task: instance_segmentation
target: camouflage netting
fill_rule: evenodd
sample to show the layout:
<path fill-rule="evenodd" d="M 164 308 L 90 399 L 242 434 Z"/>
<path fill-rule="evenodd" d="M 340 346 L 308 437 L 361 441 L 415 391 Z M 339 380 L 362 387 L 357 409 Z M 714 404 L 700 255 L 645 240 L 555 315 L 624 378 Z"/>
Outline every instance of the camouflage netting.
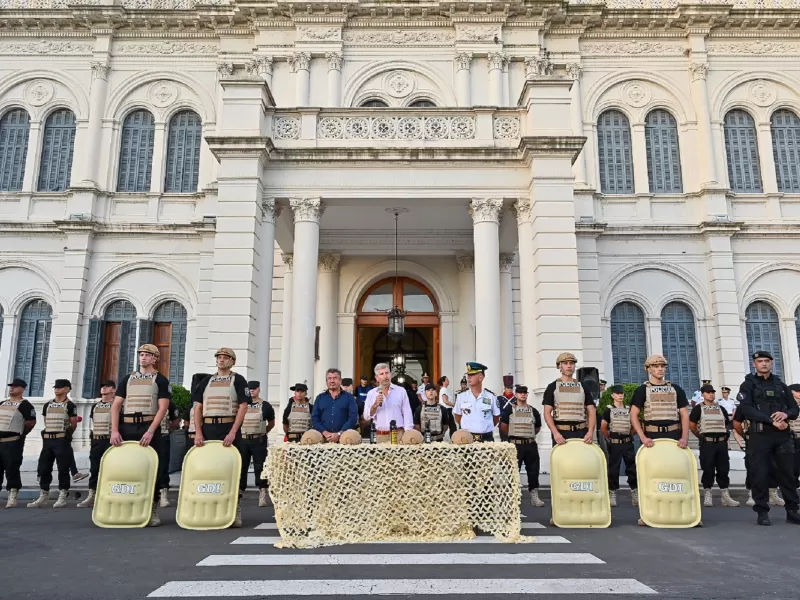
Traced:
<path fill-rule="evenodd" d="M 508 542 L 523 542 L 532 540 L 520 535 L 520 481 L 514 445 L 504 443 L 482 443 L 460 446 L 446 443 L 419 445 L 390 445 L 386 444 L 347 446 L 336 444 L 301 445 L 283 444 L 270 448 L 264 472 L 270 483 L 269 488 L 282 541 L 276 546 L 304 548 L 375 541 L 447 541 L 474 538 L 475 528 Z"/>

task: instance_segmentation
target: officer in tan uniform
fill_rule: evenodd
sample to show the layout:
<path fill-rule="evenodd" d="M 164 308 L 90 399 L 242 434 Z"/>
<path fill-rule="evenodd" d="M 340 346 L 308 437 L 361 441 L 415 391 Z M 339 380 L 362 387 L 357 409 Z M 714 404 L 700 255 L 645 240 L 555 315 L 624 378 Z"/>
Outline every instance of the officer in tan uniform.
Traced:
<path fill-rule="evenodd" d="M 548 385 L 543 396 L 544 419 L 551 432 L 554 444 L 564 444 L 567 439 L 581 439 L 588 444 L 592 444 L 596 425 L 596 408 L 591 394 L 583 388 L 582 384 L 573 377 L 577 362 L 575 355 L 565 351 L 556 358 L 556 367 L 561 371 L 561 376 L 556 380 Z"/>
<path fill-rule="evenodd" d="M 156 365 L 160 356 L 160 350 L 153 344 L 143 344 L 138 350 L 139 370 L 124 377 L 118 384 L 111 413 L 111 445 L 118 446 L 124 441 L 138 441 L 141 446 L 150 446 L 159 455 L 161 442 L 160 425 L 162 420 L 168 412 L 171 399 L 171 388 L 168 378 L 158 372 Z M 157 513 L 161 490 L 156 485 L 151 518 L 148 526 L 154 527 L 162 525 Z"/>
<path fill-rule="evenodd" d="M 177 407 L 172 400 L 170 400 L 168 409 L 160 424 L 160 437 L 161 441 L 159 451 L 159 464 L 158 479 L 157 483 L 160 490 L 160 507 L 165 508 L 170 506 L 168 494 L 170 486 L 170 479 L 169 470 L 171 451 L 171 432 L 179 427 L 180 419 L 180 415 Z"/>
<path fill-rule="evenodd" d="M 241 453 L 241 428 L 248 410 L 250 395 L 246 379 L 241 375 L 232 371 L 236 358 L 235 352 L 230 348 L 223 347 L 218 349 L 215 355 L 217 366 L 217 372 L 207 377 L 196 386 L 193 395 L 196 428 L 195 439 L 195 446 L 203 446 L 206 440 L 222 441 L 224 446 L 229 447 L 233 445 Z M 241 512 L 241 502 L 238 503 L 236 515 L 232 527 L 242 527 Z M 239 496 L 240 500 L 242 495 L 240 490 Z"/>
<path fill-rule="evenodd" d="M 267 435 L 275 427 L 275 411 L 268 401 L 260 398 L 260 381 L 248 381 L 248 387 L 250 394 L 250 399 L 245 417 L 241 428 L 242 434 L 240 445 L 240 451 L 242 455 L 242 467 L 240 483 L 240 488 L 242 492 L 246 489 L 249 467 L 252 458 L 256 486 L 259 490 L 258 507 L 267 507 L 268 480 L 262 480 L 263 467 L 267 457 L 268 449 Z"/>
<path fill-rule="evenodd" d="M 672 439 L 678 441 L 680 447 L 685 449 L 688 445 L 689 427 L 688 400 L 683 389 L 665 379 L 667 365 L 667 361 L 662 355 L 651 355 L 645 362 L 645 369 L 648 374 L 648 380 L 636 388 L 632 397 L 630 414 L 631 422 L 643 445 L 651 448 L 655 439 Z M 644 427 L 640 424 L 639 414 L 644 413 Z"/>
<path fill-rule="evenodd" d="M 57 464 L 59 495 L 52 508 L 61 508 L 66 506 L 71 482 L 70 465 L 73 457 L 70 446 L 70 438 L 77 425 L 77 413 L 75 404 L 67 397 L 71 389 L 71 381 L 64 379 L 56 379 L 54 386 L 55 398 L 45 403 L 42 411 L 45 419 L 45 426 L 42 433 L 43 443 L 37 470 L 39 478 L 40 494 L 38 498 L 26 506 L 31 507 L 41 507 L 47 504 L 52 476 L 53 462 Z"/>
<path fill-rule="evenodd" d="M 613 385 L 610 390 L 613 401 L 613 405 L 606 407 L 601 419 L 601 432 L 608 442 L 608 461 L 607 466 L 610 497 L 610 506 L 617 507 L 617 493 L 619 489 L 620 465 L 624 461 L 626 474 L 631 492 L 633 506 L 638 506 L 638 485 L 635 461 L 635 452 L 631 430 L 630 411 L 624 404 L 624 389 L 622 385 Z"/>
<path fill-rule="evenodd" d="M 311 416 L 313 407 L 307 396 L 308 389 L 306 384 L 302 383 L 297 383 L 289 389 L 295 393 L 285 408 L 282 418 L 283 428 L 289 442 L 299 442 L 303 434 L 312 428 Z"/>
<path fill-rule="evenodd" d="M 101 459 L 106 450 L 110 447 L 111 419 L 111 413 L 116 392 L 116 384 L 112 379 L 102 382 L 100 389 L 101 397 L 96 400 L 90 411 L 91 433 L 91 440 L 89 457 L 90 465 L 89 491 L 87 498 L 77 504 L 78 508 L 92 508 L 94 504 Z"/>
<path fill-rule="evenodd" d="M 36 421 L 36 414 L 33 405 L 23 397 L 27 384 L 23 379 L 15 378 L 9 385 L 9 398 L 0 402 L 0 485 L 5 474 L 8 496 L 6 508 L 13 508 L 17 506 L 18 492 L 22 486 L 20 470 L 23 459 L 23 447 L 26 435 L 34 428 Z"/>
<path fill-rule="evenodd" d="M 515 401 L 507 403 L 500 418 L 500 431 L 505 433 L 507 441 L 515 445 L 519 470 L 525 463 L 531 505 L 535 507 L 542 507 L 545 503 L 538 497 L 540 460 L 536 437 L 542 426 L 541 417 L 537 409 L 528 404 L 528 387 L 518 384 L 515 388 Z"/>

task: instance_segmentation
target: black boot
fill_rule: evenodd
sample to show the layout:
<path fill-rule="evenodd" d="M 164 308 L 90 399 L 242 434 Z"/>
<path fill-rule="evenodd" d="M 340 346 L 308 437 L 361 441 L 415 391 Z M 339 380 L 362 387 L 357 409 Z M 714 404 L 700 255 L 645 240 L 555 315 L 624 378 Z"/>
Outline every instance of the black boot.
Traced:
<path fill-rule="evenodd" d="M 768 513 L 764 512 L 765 513 L 759 513 L 758 516 L 757 520 L 757 524 L 763 526 L 770 526 L 771 522 L 769 518 Z"/>
<path fill-rule="evenodd" d="M 800 525 L 800 513 L 797 512 L 799 511 L 787 511 L 787 515 L 786 519 L 788 523 L 796 524 Z"/>

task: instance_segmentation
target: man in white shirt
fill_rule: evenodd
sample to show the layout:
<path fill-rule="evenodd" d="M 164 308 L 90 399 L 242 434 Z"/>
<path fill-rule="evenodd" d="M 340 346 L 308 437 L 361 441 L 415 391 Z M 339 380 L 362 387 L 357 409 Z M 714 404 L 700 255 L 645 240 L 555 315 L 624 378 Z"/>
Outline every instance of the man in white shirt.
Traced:
<path fill-rule="evenodd" d="M 453 413 L 459 427 L 468 431 L 472 434 L 475 441 L 494 442 L 493 433 L 494 427 L 499 423 L 500 412 L 494 395 L 483 388 L 484 373 L 487 367 L 477 362 L 467 362 L 467 384 L 469 389 L 461 393 L 457 396 Z"/>
<path fill-rule="evenodd" d="M 717 401 L 718 404 L 726 410 L 729 416 L 732 416 L 735 411 L 736 407 L 736 402 L 729 397 L 730 391 L 731 391 L 729 387 L 723 386 L 721 389 L 723 398 Z"/>
<path fill-rule="evenodd" d="M 398 440 L 404 431 L 414 429 L 413 415 L 406 390 L 391 383 L 391 371 L 389 365 L 385 363 L 381 363 L 375 366 L 374 371 L 378 386 L 369 391 L 365 404 L 363 418 L 368 422 L 374 420 L 378 443 L 387 443 L 391 441 L 390 422 L 394 421 L 397 428 Z"/>
<path fill-rule="evenodd" d="M 416 393 L 419 399 L 421 404 L 425 404 L 426 400 L 425 388 L 430 382 L 430 377 L 426 372 L 422 376 L 422 383 L 418 387 Z"/>

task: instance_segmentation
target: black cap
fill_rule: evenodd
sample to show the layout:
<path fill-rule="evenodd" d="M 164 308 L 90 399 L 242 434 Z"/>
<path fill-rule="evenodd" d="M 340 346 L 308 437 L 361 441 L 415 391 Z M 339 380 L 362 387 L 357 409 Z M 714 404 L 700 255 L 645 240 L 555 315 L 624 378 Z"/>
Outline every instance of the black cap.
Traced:
<path fill-rule="evenodd" d="M 72 388 L 71 382 L 67 379 L 56 379 L 53 387 L 56 388 L 62 388 L 67 387 Z"/>
<path fill-rule="evenodd" d="M 524 385 L 516 385 L 515 388 L 515 393 L 528 393 L 528 387 Z"/>
<path fill-rule="evenodd" d="M 713 385 L 709 384 L 705 384 L 700 388 L 700 392 L 703 393 L 712 393 L 716 391 L 713 386 Z"/>
<path fill-rule="evenodd" d="M 791 392 L 792 391 L 800 392 L 800 383 L 796 383 L 788 386 L 788 388 Z"/>
<path fill-rule="evenodd" d="M 349 386 L 354 384 L 352 383 L 354 383 L 352 378 L 343 378 L 341 384 L 343 386 Z"/>
<path fill-rule="evenodd" d="M 27 388 L 27 382 L 20 378 L 14 378 L 12 382 L 8 384 L 8 387 L 22 387 L 23 389 Z"/>
<path fill-rule="evenodd" d="M 113 380 L 107 380 L 102 382 L 100 387 L 112 387 L 116 388 L 116 382 Z"/>
<path fill-rule="evenodd" d="M 752 354 L 752 359 L 755 360 L 759 358 L 767 358 L 771 360 L 774 360 L 772 355 L 767 351 L 763 350 L 758 350 Z"/>
<path fill-rule="evenodd" d="M 610 387 L 609 390 L 612 394 L 624 394 L 624 387 L 621 385 L 617 384 Z"/>
<path fill-rule="evenodd" d="M 306 384 L 302 383 L 298 383 L 291 387 L 290 388 L 291 391 L 308 391 L 308 387 Z"/>
<path fill-rule="evenodd" d="M 248 389 L 253 390 L 261 387 L 260 382 L 256 380 L 250 380 L 252 381 L 248 381 Z"/>
<path fill-rule="evenodd" d="M 363 374 L 360 378 L 361 381 L 368 381 L 368 377 L 364 375 Z"/>
<path fill-rule="evenodd" d="M 429 390 L 435 390 L 436 388 L 436 386 L 431 383 L 426 383 L 424 386 L 426 392 Z"/>

